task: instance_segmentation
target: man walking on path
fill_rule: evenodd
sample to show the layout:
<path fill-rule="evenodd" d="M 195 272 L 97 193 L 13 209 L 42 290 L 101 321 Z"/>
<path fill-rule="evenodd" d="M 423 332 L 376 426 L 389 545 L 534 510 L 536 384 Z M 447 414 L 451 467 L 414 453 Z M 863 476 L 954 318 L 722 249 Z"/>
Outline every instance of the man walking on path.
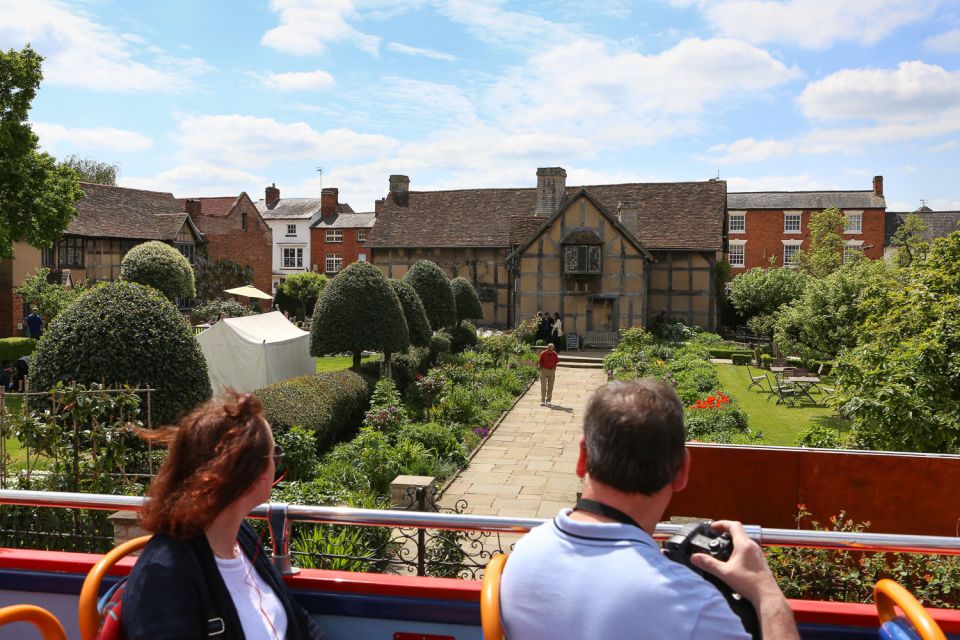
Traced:
<path fill-rule="evenodd" d="M 550 405 L 552 401 L 552 394 L 554 386 L 556 370 L 559 360 L 559 356 L 556 352 L 554 343 L 550 343 L 544 351 L 539 355 L 538 368 L 540 373 L 541 395 L 541 406 Z"/>

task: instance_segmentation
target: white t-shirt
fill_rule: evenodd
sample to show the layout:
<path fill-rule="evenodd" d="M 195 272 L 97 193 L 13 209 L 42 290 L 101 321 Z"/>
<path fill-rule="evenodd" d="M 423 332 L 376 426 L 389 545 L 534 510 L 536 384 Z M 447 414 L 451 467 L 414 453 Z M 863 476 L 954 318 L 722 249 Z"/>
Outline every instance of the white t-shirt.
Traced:
<path fill-rule="evenodd" d="M 501 613 L 506 637 L 512 640 L 590 640 L 610 638 L 689 640 L 750 640 L 741 623 L 717 589 L 688 568 L 666 558 L 655 541 L 639 528 L 625 524 L 584 522 L 569 519 L 569 509 L 563 509 L 554 520 L 533 529 L 517 543 L 505 566 L 501 581 Z"/>
<path fill-rule="evenodd" d="M 287 617 L 284 608 L 272 589 L 265 583 L 244 553 L 240 551 L 234 559 L 215 558 L 217 566 L 230 594 L 239 617 L 244 635 L 247 640 L 282 640 L 286 637 Z"/>

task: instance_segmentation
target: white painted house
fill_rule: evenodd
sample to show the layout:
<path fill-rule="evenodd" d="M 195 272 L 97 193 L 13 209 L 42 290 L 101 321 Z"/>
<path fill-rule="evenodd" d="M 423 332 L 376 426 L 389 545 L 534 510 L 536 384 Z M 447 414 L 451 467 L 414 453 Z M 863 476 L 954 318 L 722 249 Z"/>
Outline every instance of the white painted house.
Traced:
<path fill-rule="evenodd" d="M 272 229 L 273 239 L 272 274 L 272 293 L 275 293 L 280 282 L 288 275 L 310 270 L 310 227 L 312 219 L 320 217 L 321 198 L 291 198 L 281 199 L 279 190 L 274 184 L 265 188 L 265 199 L 256 202 L 256 207 L 267 224 Z"/>

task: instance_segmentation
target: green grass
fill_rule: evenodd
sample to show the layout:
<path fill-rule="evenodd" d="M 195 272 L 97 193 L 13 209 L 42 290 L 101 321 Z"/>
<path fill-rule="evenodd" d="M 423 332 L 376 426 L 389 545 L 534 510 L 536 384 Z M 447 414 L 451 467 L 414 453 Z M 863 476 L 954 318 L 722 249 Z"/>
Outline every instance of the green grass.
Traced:
<path fill-rule="evenodd" d="M 315 358 L 316 362 L 316 372 L 319 373 L 347 369 L 351 367 L 353 361 L 351 356 L 328 356 Z M 362 361 L 374 360 L 377 356 L 365 356 Z"/>
<path fill-rule="evenodd" d="M 832 408 L 816 407 L 808 404 L 791 408 L 783 404 L 777 405 L 775 400 L 767 400 L 769 394 L 747 389 L 750 382 L 747 367 L 727 364 L 715 364 L 721 384 L 736 400 L 742 409 L 747 413 L 751 430 L 755 432 L 764 432 L 764 444 L 784 446 L 795 446 L 798 435 L 816 424 L 820 424 L 846 432 L 849 427 L 846 421 L 835 415 Z"/>

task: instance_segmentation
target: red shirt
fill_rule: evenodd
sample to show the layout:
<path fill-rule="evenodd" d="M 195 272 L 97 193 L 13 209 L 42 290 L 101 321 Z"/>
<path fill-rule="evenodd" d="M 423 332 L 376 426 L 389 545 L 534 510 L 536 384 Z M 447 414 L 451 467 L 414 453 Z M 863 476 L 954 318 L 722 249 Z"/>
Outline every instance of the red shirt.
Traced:
<path fill-rule="evenodd" d="M 559 356 L 556 351 L 544 350 L 539 357 L 539 367 L 543 369 L 555 369 L 559 361 Z"/>

